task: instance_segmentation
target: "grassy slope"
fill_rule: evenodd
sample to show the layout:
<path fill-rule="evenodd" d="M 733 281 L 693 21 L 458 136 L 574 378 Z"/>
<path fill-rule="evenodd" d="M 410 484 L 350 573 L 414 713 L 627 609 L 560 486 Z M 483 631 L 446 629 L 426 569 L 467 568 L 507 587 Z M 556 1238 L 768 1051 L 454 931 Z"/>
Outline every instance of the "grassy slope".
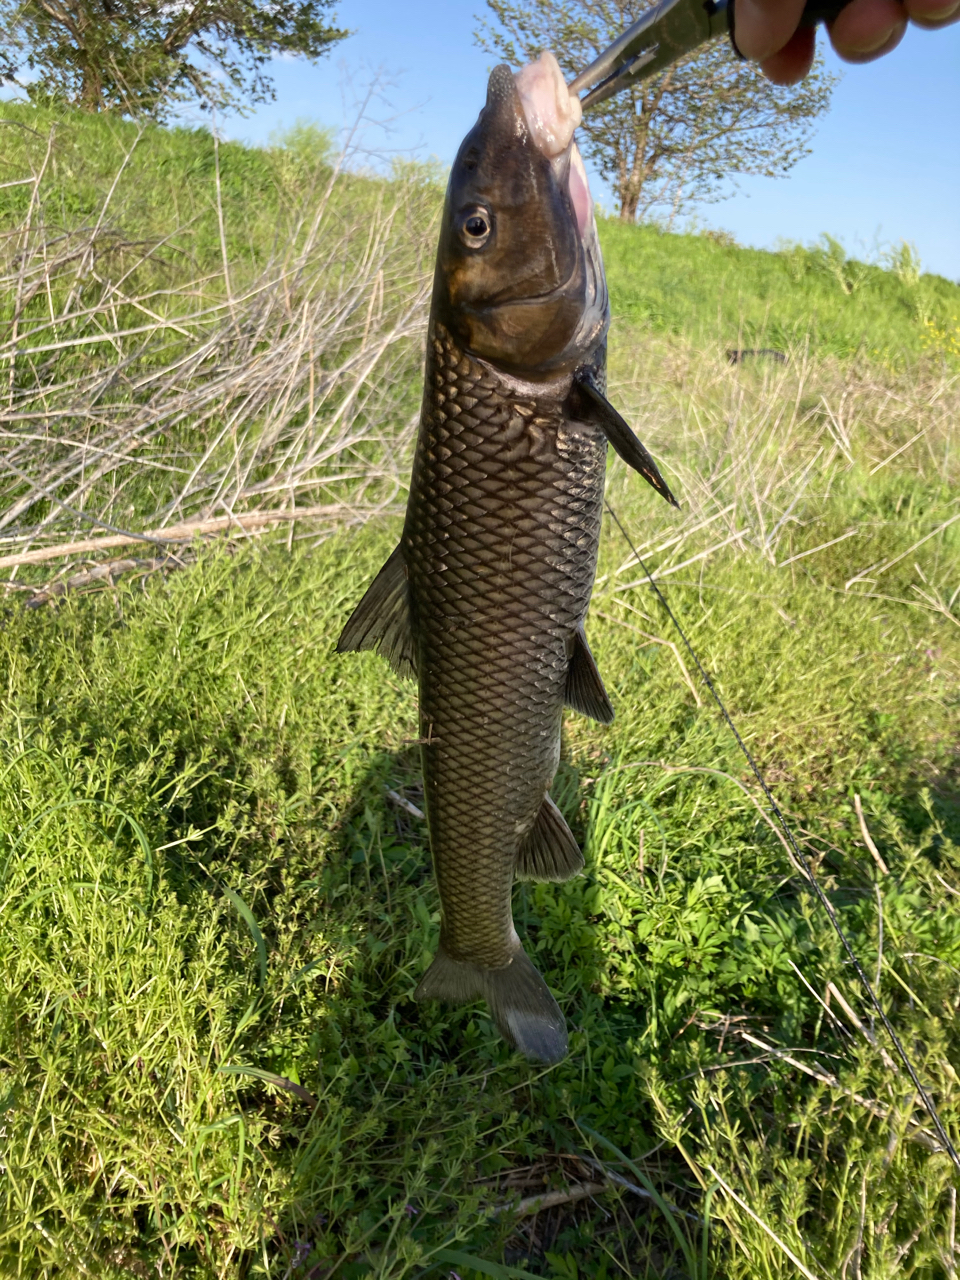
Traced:
<path fill-rule="evenodd" d="M 9 182 L 44 170 L 43 215 L 47 224 L 65 230 L 95 223 L 103 210 L 107 223 L 132 242 L 167 237 L 175 228 L 184 230 L 161 256 L 173 259 L 175 276 L 183 280 L 217 268 L 220 249 L 216 202 L 216 158 L 212 134 L 203 129 L 145 127 L 142 133 L 132 122 L 4 103 L 0 107 L 4 147 L 0 153 L 0 181 Z M 299 145 L 286 154 L 224 141 L 219 149 L 222 202 L 230 225 L 230 256 L 235 270 L 270 256 L 284 199 L 284 178 L 289 183 L 299 164 L 324 158 L 328 144 L 320 130 L 310 135 L 300 132 Z M 31 184 L 0 190 L 0 219 L 5 229 L 23 219 L 31 203 Z"/>
<path fill-rule="evenodd" d="M 919 274 L 909 254 L 898 259 L 893 270 L 848 259 L 839 245 L 827 237 L 815 247 L 794 246 L 776 254 L 723 243 L 704 235 L 671 235 L 650 226 L 635 227 L 607 219 L 600 226 L 614 313 L 658 330 L 681 335 L 708 345 L 794 349 L 799 346 L 845 358 L 861 352 L 897 365 L 942 346 L 960 355 L 960 287 L 942 277 Z"/>
<path fill-rule="evenodd" d="M 671 234 L 603 219 L 601 233 L 614 312 L 621 318 L 711 345 L 802 345 L 841 356 L 864 351 L 898 362 L 955 341 L 960 321 L 960 284 L 918 272 L 916 260 L 901 255 L 892 270 L 851 260 L 828 238 L 814 247 L 794 246 L 776 254 L 718 242 L 708 236 Z M 96 221 L 110 189 L 106 220 L 131 238 L 163 237 L 177 227 L 173 281 L 218 268 L 221 251 L 216 207 L 215 156 L 211 135 L 203 130 L 147 128 L 140 140 L 134 124 L 106 119 L 95 120 L 7 103 L 0 110 L 5 146 L 0 153 L 0 183 L 41 169 L 50 136 L 54 138 L 44 213 L 49 224 L 67 227 Z M 233 273 L 251 269 L 275 253 L 283 219 L 329 152 L 323 132 L 301 127 L 288 134 L 284 146 L 264 150 L 223 142 L 219 157 L 222 202 Z M 14 227 L 30 205 L 31 186 L 0 189 L 0 228 Z M 377 185 L 360 182 L 353 191 L 353 201 L 376 199 Z"/>
<path fill-rule="evenodd" d="M 509 1274 L 507 1262 L 547 1276 L 795 1276 L 796 1266 L 722 1191 L 705 1198 L 717 1170 L 816 1275 L 949 1276 L 948 1162 L 906 1138 L 911 1089 L 864 1040 L 833 1025 L 792 966 L 821 994 L 830 979 L 861 1008 L 838 946 L 738 781 L 744 768 L 716 713 L 683 681 L 666 620 L 633 581 L 612 531 L 606 539 L 590 637 L 619 711 L 608 731 L 571 717 L 556 794 L 587 849 L 588 875 L 569 884 L 518 889 L 518 924 L 571 1019 L 572 1056 L 549 1074 L 529 1069 L 497 1041 L 483 1012 L 414 1006 L 410 995 L 435 943 L 438 915 L 422 824 L 383 804 L 384 787 L 416 788 L 415 699 L 374 657 L 334 659 L 330 649 L 345 615 L 391 546 L 393 527 L 289 551 L 280 543 L 203 555 L 196 566 L 140 588 L 69 597 L 54 611 L 24 611 L 8 598 L 0 639 L 0 912 L 1 1273 L 34 1276 L 425 1276 Z M 746 545 L 724 549 L 668 581 L 670 597 L 817 858 L 820 872 L 870 972 L 876 968 L 883 903 L 882 995 L 957 1134 L 960 847 L 956 748 L 960 699 L 960 636 L 954 615 L 915 607 L 912 585 L 953 589 L 960 548 L 957 524 L 900 562 L 869 596 L 842 592 L 851 572 L 896 557 L 952 514 L 957 461 L 948 436 L 881 469 L 870 416 L 899 395 L 906 405 L 894 444 L 909 438 L 913 376 L 864 404 L 851 458 L 804 497 L 778 562 L 858 526 L 863 534 L 782 569 Z M 759 318 L 769 297 L 789 300 L 797 326 L 815 294 L 785 290 L 781 258 L 608 225 L 603 229 L 615 305 L 639 317 L 659 289 L 688 341 L 621 324 L 613 348 L 620 393 L 696 507 L 702 452 L 723 460 L 753 446 L 752 414 L 780 421 L 765 371 L 725 371 L 714 347 L 736 341 L 734 312 L 716 333 L 717 272 L 752 262 L 739 306 Z M 589 1151 L 713 1223 L 706 1267 L 684 1253 L 665 1216 L 618 1192 L 541 1218 L 532 1237 L 481 1207 L 509 1197 L 486 1182 L 532 1168 L 528 1190 L 589 1175 Z M 793 397 L 806 414 L 790 455 L 750 458 L 761 480 L 813 456 L 838 384 L 855 404 L 863 369 L 817 365 Z M 839 1074 L 845 1089 L 893 1111 L 892 1128 L 854 1100 L 760 1054 L 737 1034 L 742 1026 Z M 610 492 L 637 537 L 669 536 L 676 519 L 616 465 Z M 857 792 L 890 875 L 877 877 L 851 805 Z M 884 346 L 886 308 L 862 311 L 871 349 Z M 834 334 L 856 321 L 851 296 L 835 287 Z M 923 349 L 917 311 L 903 310 L 914 353 Z M 700 1250 L 701 1229 L 674 1216 L 673 1225 Z M 626 1167 L 589 1130 L 642 1163 Z M 723 435 L 735 408 L 746 422 L 741 436 Z M 676 774 L 642 760 L 720 771 Z M 681 300 L 669 274 L 701 285 Z M 707 413 L 700 443 L 681 425 Z M 715 368 L 705 391 L 691 370 Z"/>

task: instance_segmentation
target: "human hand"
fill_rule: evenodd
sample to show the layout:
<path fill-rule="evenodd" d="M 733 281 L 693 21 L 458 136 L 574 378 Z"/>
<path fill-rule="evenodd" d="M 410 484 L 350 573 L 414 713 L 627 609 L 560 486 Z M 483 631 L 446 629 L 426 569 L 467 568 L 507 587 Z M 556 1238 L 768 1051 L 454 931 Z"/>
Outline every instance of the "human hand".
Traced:
<path fill-rule="evenodd" d="M 900 42 L 909 21 L 925 29 L 934 29 L 960 20 L 960 0 L 852 0 L 828 26 L 828 33 L 838 56 L 853 63 L 869 62 L 889 52 Z M 809 71 L 814 55 L 816 35 L 813 28 L 797 29 L 805 0 L 736 0 L 736 44 L 743 56 L 759 61 L 764 74 L 775 83 L 785 85 L 796 83 Z"/>

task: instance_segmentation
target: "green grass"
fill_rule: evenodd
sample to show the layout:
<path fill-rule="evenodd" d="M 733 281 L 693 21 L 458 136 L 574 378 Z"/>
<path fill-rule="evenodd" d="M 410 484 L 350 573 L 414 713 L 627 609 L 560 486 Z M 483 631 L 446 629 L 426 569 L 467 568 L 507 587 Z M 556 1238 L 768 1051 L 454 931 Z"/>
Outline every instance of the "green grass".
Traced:
<path fill-rule="evenodd" d="M 650 226 L 633 226 L 606 218 L 599 224 L 614 314 L 657 331 L 683 335 L 700 343 L 725 347 L 773 347 L 787 352 L 800 347 L 843 358 L 861 354 L 898 366 L 927 354 L 945 354 L 955 360 L 960 354 L 960 285 L 939 276 L 920 273 L 917 259 L 903 246 L 891 255 L 890 265 L 867 264 L 848 257 L 840 244 L 826 235 L 813 246 L 792 245 L 777 253 L 747 248 L 706 235 L 675 235 Z"/>
<path fill-rule="evenodd" d="M 418 798 L 416 695 L 373 656 L 332 654 L 342 622 L 395 542 L 398 524 L 384 519 L 354 534 L 198 548 L 188 568 L 30 608 L 8 592 L 0 632 L 0 1276 L 377 1279 L 506 1276 L 751 1280 L 800 1275 L 791 1254 L 818 1278 L 954 1280 L 957 1273 L 955 1174 L 930 1144 L 909 1081 L 853 1023 L 828 983 L 871 1025 L 840 945 L 757 805 L 757 792 L 721 718 L 668 643 L 678 641 L 615 530 L 606 528 L 589 635 L 618 713 L 610 729 L 569 716 L 555 795 L 586 851 L 586 875 L 566 885 L 517 886 L 517 925 L 569 1017 L 571 1056 L 548 1072 L 518 1060 L 496 1036 L 484 1009 L 415 1005 L 411 995 L 436 944 L 439 914 L 423 823 L 386 803 L 387 787 Z M 777 255 L 603 223 L 616 320 L 612 344 L 613 393 L 682 496 L 677 514 L 614 461 L 609 489 L 788 814 L 954 1139 L 960 1142 L 960 657 L 957 393 L 947 344 L 959 288 L 933 279 L 822 261 L 830 252 Z M 221 250 L 207 136 L 147 131 L 110 202 L 125 237 L 164 235 L 168 189 L 177 185 L 197 236 L 143 285 L 173 290 L 217 265 Z M 227 246 L 241 280 L 272 259 L 266 229 L 294 226 L 327 161 L 317 138 L 282 150 L 220 149 Z M 132 137 L 128 125 L 72 119 L 44 198 L 45 227 L 93 217 Z M 520 1220 L 503 1207 L 519 1197 L 597 1177 L 596 1161 L 649 1195 L 642 1199 L 616 1182 L 600 1195 Z M 163 503 L 165 479 L 132 470 L 124 498 L 144 520 Z M 785 344 L 790 365 L 729 368 L 722 347 Z M 77 372 L 75 350 L 35 375 L 40 399 Z M 359 207 L 389 194 L 387 184 L 349 178 Z M 865 847 L 853 797 L 890 872 L 883 876 Z M 411 342 L 390 373 L 405 388 L 416 374 Z M 428 217 L 437 193 L 423 182 L 409 207 Z M 24 213 L 16 187 L 5 192 L 7 229 Z M 187 433 L 160 440 L 158 459 L 177 458 Z M 45 153 L 48 119 L 35 116 L 29 144 Z M 85 377 L 114 365 L 88 353 Z"/>
<path fill-rule="evenodd" d="M 0 103 L 0 134 L 3 140 L 0 181 L 10 182 L 43 172 L 39 194 L 40 214 L 47 227 L 63 232 L 94 225 L 102 215 L 121 243 L 120 252 L 128 261 L 151 240 L 162 241 L 160 275 L 185 281 L 221 268 L 216 183 L 217 157 L 211 132 L 201 128 L 165 128 L 148 123 L 143 126 L 107 115 L 89 115 L 61 108 L 33 108 L 17 102 Z M 240 276 L 274 254 L 279 227 L 303 185 L 314 182 L 317 171 L 329 173 L 331 158 L 329 134 L 302 126 L 291 131 L 285 147 L 255 148 L 224 141 L 219 145 L 220 197 L 229 234 L 231 266 Z M 6 230 L 19 224 L 28 214 L 34 187 L 30 184 L 0 189 L 0 224 Z"/>

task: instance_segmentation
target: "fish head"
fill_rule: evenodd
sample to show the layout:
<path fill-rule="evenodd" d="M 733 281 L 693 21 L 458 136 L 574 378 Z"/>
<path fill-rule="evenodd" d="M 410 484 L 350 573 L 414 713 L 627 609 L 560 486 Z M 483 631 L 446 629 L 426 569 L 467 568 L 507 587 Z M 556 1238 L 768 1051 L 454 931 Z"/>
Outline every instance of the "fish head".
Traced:
<path fill-rule="evenodd" d="M 573 371 L 596 347 L 608 328 L 609 306 L 592 205 L 584 167 L 572 135 L 580 117 L 579 99 L 569 94 L 555 58 L 547 53 L 514 76 L 506 65 L 497 66 L 490 75 L 485 107 L 460 147 L 450 175 L 438 253 L 435 298 L 438 315 L 466 350 L 513 374 L 534 377 Z"/>

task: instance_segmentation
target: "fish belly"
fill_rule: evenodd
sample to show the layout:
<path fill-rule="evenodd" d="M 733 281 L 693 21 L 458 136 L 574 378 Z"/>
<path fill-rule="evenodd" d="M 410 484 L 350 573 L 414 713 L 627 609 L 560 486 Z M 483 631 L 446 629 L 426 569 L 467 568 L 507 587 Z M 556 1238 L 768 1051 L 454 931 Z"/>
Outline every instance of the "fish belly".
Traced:
<path fill-rule="evenodd" d="M 441 947 L 453 960 L 486 969 L 502 969 L 520 950 L 512 919 L 511 892 L 520 843 L 533 826 L 558 766 L 564 692 L 575 633 L 586 612 L 594 577 L 601 519 L 606 441 L 597 428 L 565 419 L 560 391 L 525 396 L 488 366 L 461 353 L 441 325 L 433 325 L 429 341 L 424 409 L 402 542 L 418 653 L 424 782 L 432 852 L 442 904 Z"/>

